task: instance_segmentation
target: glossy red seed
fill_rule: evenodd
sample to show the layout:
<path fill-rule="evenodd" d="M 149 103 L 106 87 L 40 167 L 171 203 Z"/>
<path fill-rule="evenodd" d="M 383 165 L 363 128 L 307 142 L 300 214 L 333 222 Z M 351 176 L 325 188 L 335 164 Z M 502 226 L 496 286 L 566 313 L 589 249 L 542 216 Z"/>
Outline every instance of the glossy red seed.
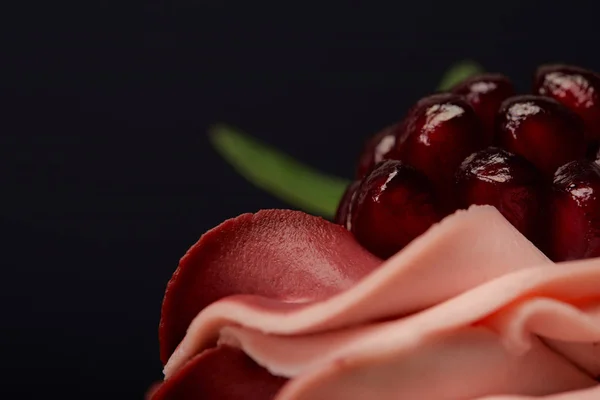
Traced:
<path fill-rule="evenodd" d="M 586 160 L 575 160 L 558 169 L 555 175 L 549 202 L 549 236 L 547 246 L 547 252 L 554 261 L 561 261 L 595 257 L 600 256 L 600 167 L 592 161 Z"/>
<path fill-rule="evenodd" d="M 499 74 L 481 74 L 467 79 L 453 88 L 452 92 L 463 96 L 476 112 L 482 122 L 485 138 L 488 144 L 492 144 L 494 133 L 494 123 L 495 117 L 503 101 L 508 98 L 515 95 L 515 89 L 510 79 L 503 75 Z"/>
<path fill-rule="evenodd" d="M 555 99 L 580 116 L 584 123 L 585 127 L 585 133 L 588 140 L 596 139 L 600 139 L 600 76 L 592 71 L 574 66 L 555 64 L 557 65 L 545 65 L 538 68 L 534 77 L 533 92 L 537 94 L 550 97 Z"/>
<path fill-rule="evenodd" d="M 522 156 L 535 165 L 547 179 L 552 179 L 553 175 L 557 168 L 572 160 L 584 157 L 586 150 L 584 140 L 583 128 L 580 119 L 573 113 L 556 101 L 545 97 L 529 95 L 511 97 L 503 103 L 497 118 L 497 138 L 499 145 L 509 151 Z"/>
<path fill-rule="evenodd" d="M 357 189 L 360 185 L 361 181 L 357 180 L 349 184 L 345 191 L 337 209 L 336 214 L 334 218 L 334 222 L 345 227 L 349 230 L 349 219 L 351 208 L 352 203 L 355 197 Z"/>
<path fill-rule="evenodd" d="M 592 141 L 594 142 L 589 143 L 586 148 L 586 158 L 589 160 L 594 161 L 598 159 L 600 155 L 600 143 L 596 141 Z"/>
<path fill-rule="evenodd" d="M 398 137 L 396 145 L 400 159 L 413 166 L 424 173 L 433 184 L 439 198 L 443 200 L 449 210 L 453 209 L 452 200 L 453 196 L 452 191 L 454 175 L 459 165 L 467 156 L 484 147 L 485 141 L 483 137 L 481 123 L 471 106 L 459 95 L 447 93 L 431 95 L 420 100 L 409 112 L 405 120 L 406 126 L 405 131 Z"/>
<path fill-rule="evenodd" d="M 367 140 L 360 155 L 356 175 L 356 179 L 361 179 L 371 171 L 375 165 L 384 160 L 397 158 L 395 155 L 395 143 L 398 130 L 401 129 L 401 124 L 399 123 L 387 127 L 377 134 Z"/>
<path fill-rule="evenodd" d="M 439 221 L 441 217 L 433 190 L 425 175 L 401 161 L 389 160 L 381 163 L 366 177 L 358 190 L 351 217 L 351 231 L 362 245 L 374 254 L 382 258 L 390 257 L 428 229 L 434 223 Z"/>
<path fill-rule="evenodd" d="M 510 223 L 514 226 L 525 236 L 534 242 L 538 242 L 538 231 L 542 206 L 544 204 L 542 180 L 539 173 L 532 164 L 523 158 L 500 148 L 491 147 L 475 153 L 465 159 L 456 173 L 457 197 L 460 208 L 466 208 L 473 204 L 495 206 Z"/>

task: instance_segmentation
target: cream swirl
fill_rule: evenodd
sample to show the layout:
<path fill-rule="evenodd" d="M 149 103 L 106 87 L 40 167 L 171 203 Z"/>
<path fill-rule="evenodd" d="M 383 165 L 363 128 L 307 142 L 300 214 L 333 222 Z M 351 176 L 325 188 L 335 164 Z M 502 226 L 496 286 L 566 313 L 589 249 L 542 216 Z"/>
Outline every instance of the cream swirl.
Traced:
<path fill-rule="evenodd" d="M 443 220 L 385 263 L 380 263 L 357 247 L 348 235 L 327 222 L 294 211 L 271 211 L 245 218 L 244 223 L 228 222 L 208 233 L 184 258 L 168 287 L 162 311 L 161 346 L 170 350 L 181 338 L 169 332 L 186 323 L 187 331 L 174 352 L 166 351 L 165 382 L 151 396 L 157 400 L 186 398 L 303 400 L 336 399 L 352 400 L 400 398 L 442 400 L 483 399 L 524 399 L 530 396 L 561 400 L 600 398 L 600 387 L 594 377 L 600 375 L 600 353 L 594 345 L 600 338 L 600 259 L 553 264 L 491 206 L 473 206 L 467 211 L 459 211 Z M 210 298 L 198 297 L 197 291 L 214 292 L 219 285 L 234 287 Z M 244 374 L 241 367 L 246 356 L 260 366 Z M 181 308 L 193 301 L 199 302 L 197 313 Z M 227 365 L 239 367 L 227 369 L 228 377 L 214 372 Z M 201 271 L 221 268 L 226 272 L 197 275 Z M 179 322 L 178 308 L 186 316 Z M 202 376 L 211 377 L 210 385 Z"/>

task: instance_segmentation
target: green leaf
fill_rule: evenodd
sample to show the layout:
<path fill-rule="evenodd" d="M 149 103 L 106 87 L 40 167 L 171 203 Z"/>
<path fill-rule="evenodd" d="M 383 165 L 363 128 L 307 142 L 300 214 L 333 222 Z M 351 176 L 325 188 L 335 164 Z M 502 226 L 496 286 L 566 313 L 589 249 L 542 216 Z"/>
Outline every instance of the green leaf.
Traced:
<path fill-rule="evenodd" d="M 469 60 L 465 60 L 454 65 L 444 74 L 438 87 L 438 90 L 443 91 L 448 90 L 457 84 L 470 77 L 477 74 L 483 72 L 483 68 L 478 64 L 474 62 Z"/>
<path fill-rule="evenodd" d="M 335 214 L 339 202 L 346 188 L 350 181 L 322 173 L 293 159 L 289 156 L 227 125 L 220 124 L 212 127 L 209 132 L 211 142 L 220 155 L 226 160 L 243 176 L 250 182 L 293 206 L 310 213 L 316 214 L 331 219 Z M 443 77 L 437 90 L 446 90 L 463 80 L 484 70 L 477 63 L 470 61 L 463 61 L 450 68 Z"/>
<path fill-rule="evenodd" d="M 217 151 L 243 176 L 257 186 L 276 196 L 290 204 L 310 213 L 317 214 L 327 218 L 333 218 L 338 204 L 349 182 L 344 179 L 326 175 L 293 159 L 289 156 L 238 131 L 231 127 L 220 124 L 212 127 L 209 132 L 210 139 Z"/>

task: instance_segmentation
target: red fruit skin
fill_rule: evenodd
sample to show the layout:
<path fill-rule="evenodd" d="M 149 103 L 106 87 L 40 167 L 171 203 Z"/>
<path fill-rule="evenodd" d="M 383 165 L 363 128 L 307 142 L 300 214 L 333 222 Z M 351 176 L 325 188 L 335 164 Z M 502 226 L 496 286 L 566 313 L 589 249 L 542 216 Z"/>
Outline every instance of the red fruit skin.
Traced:
<path fill-rule="evenodd" d="M 600 144 L 598 141 L 594 141 L 590 143 L 589 143 L 586 149 L 586 158 L 589 160 L 593 161 L 597 161 L 600 157 Z"/>
<path fill-rule="evenodd" d="M 356 180 L 349 184 L 339 204 L 334 218 L 334 222 L 345 227 L 345 228 L 349 230 L 350 223 L 349 219 L 352 206 L 357 190 L 361 184 L 361 180 Z"/>
<path fill-rule="evenodd" d="M 356 179 L 360 180 L 366 176 L 374 167 L 375 165 L 384 160 L 389 159 L 397 159 L 397 155 L 395 149 L 396 138 L 398 131 L 402 130 L 402 123 L 398 123 L 387 127 L 366 141 L 360 155 L 356 173 Z"/>
<path fill-rule="evenodd" d="M 498 115 L 496 130 L 498 144 L 505 149 L 513 153 L 520 155 L 530 161 L 547 179 L 551 180 L 557 168 L 570 161 L 585 157 L 586 149 L 584 139 L 583 126 L 580 119 L 576 115 L 556 101 L 545 97 L 529 95 L 510 97 L 503 103 Z"/>
<path fill-rule="evenodd" d="M 466 158 L 459 168 L 456 175 L 457 195 L 457 200 L 461 208 L 467 208 L 471 205 L 491 205 L 497 208 L 507 220 L 525 236 L 534 243 L 539 242 L 539 229 L 544 201 L 543 181 L 539 173 L 532 164 L 523 158 L 500 148 L 491 147 L 475 153 Z"/>
<path fill-rule="evenodd" d="M 548 256 L 556 262 L 596 257 L 600 256 L 600 166 L 590 160 L 575 160 L 558 169 L 555 175 L 549 201 L 549 224 L 547 250 Z"/>
<path fill-rule="evenodd" d="M 484 147 L 485 142 L 480 121 L 472 107 L 459 95 L 448 93 L 441 93 L 422 98 L 409 112 L 405 121 L 406 125 L 405 131 L 400 133 L 396 145 L 400 159 L 413 166 L 425 174 L 432 183 L 439 199 L 443 201 L 448 211 L 453 211 L 453 185 L 454 175 L 459 165 L 467 156 Z"/>
<path fill-rule="evenodd" d="M 494 135 L 494 123 L 496 115 L 501 105 L 504 100 L 515 95 L 515 89 L 510 79 L 503 75 L 499 74 L 480 74 L 467 79 L 454 87 L 451 92 L 463 96 L 466 100 L 473 108 L 481 120 L 486 143 L 492 144 Z"/>
<path fill-rule="evenodd" d="M 351 231 L 355 236 L 359 243 L 374 254 L 382 258 L 388 258 L 403 248 L 414 239 L 423 233 L 433 224 L 441 219 L 441 214 L 432 188 L 425 175 L 403 162 L 394 160 L 389 160 L 381 163 L 364 179 L 358 191 L 351 217 Z"/>
<path fill-rule="evenodd" d="M 567 65 L 554 64 L 540 66 L 534 74 L 533 92 L 537 94 L 550 97 L 558 101 L 581 117 L 585 127 L 585 133 L 587 141 L 600 139 L 600 76 L 592 71 L 584 69 L 579 67 Z"/>

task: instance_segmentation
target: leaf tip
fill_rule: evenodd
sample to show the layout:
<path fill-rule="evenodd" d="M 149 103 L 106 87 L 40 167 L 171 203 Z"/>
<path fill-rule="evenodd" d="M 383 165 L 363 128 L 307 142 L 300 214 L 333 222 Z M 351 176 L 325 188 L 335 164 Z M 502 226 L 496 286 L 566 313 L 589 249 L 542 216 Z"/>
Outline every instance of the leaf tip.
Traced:
<path fill-rule="evenodd" d="M 211 144 L 216 151 L 229 162 L 232 163 L 232 156 L 239 146 L 239 141 L 248 141 L 244 139 L 241 134 L 229 125 L 221 123 L 216 123 L 208 127 L 207 131 L 208 139 Z"/>
<path fill-rule="evenodd" d="M 211 125 L 208 128 L 207 132 L 209 140 L 211 143 L 215 144 L 215 142 L 219 142 L 221 138 L 225 135 L 227 135 L 230 130 L 230 129 L 226 124 L 220 123 L 215 123 Z"/>
<path fill-rule="evenodd" d="M 457 84 L 468 78 L 472 76 L 483 72 L 484 68 L 478 63 L 473 60 L 467 59 L 457 63 L 453 65 L 447 70 L 442 79 L 438 88 L 440 90 L 448 90 Z"/>

